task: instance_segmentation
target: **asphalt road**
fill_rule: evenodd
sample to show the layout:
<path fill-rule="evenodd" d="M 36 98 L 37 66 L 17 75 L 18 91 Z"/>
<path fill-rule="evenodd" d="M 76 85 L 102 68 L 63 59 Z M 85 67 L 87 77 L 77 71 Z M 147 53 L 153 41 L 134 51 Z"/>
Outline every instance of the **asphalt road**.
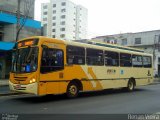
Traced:
<path fill-rule="evenodd" d="M 87 115 L 88 114 L 93 116 L 91 117 L 95 118 L 99 116 L 95 116 L 93 115 L 102 114 L 135 114 L 152 114 L 159 113 L 160 115 L 160 84 L 155 85 L 143 86 L 138 88 L 133 92 L 126 92 L 122 90 L 108 90 L 96 92 L 82 93 L 81 93 L 79 97 L 75 99 L 69 99 L 64 96 L 65 95 L 42 96 L 41 97 L 30 95 L 23 95 L 5 96 L 1 96 L 0 99 L 0 113 L 1 115 L 8 114 L 15 114 L 13 115 L 22 114 L 34 114 L 38 115 L 51 114 L 49 115 L 58 114 L 56 115 L 63 114 L 77 114 L 83 114 Z"/>

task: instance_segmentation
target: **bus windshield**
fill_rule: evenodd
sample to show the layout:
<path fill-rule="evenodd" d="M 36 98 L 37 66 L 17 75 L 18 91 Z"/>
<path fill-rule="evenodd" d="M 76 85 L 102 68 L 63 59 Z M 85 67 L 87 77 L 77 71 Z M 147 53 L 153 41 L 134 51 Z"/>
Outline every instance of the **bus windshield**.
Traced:
<path fill-rule="evenodd" d="M 28 48 L 23 48 L 15 50 L 14 51 L 12 55 L 12 72 L 21 73 L 26 73 L 33 72 L 37 70 L 38 60 L 38 47 L 26 47 Z"/>

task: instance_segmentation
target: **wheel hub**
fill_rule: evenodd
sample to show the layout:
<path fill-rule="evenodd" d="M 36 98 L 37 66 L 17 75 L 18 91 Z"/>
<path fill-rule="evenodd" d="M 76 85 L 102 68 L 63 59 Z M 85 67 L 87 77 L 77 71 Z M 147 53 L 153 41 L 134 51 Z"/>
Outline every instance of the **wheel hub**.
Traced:
<path fill-rule="evenodd" d="M 129 84 L 129 89 L 132 90 L 133 88 L 133 83 L 131 81 Z"/>
<path fill-rule="evenodd" d="M 77 92 L 77 87 L 74 85 L 70 86 L 70 89 L 69 90 L 72 95 L 75 95 Z"/>

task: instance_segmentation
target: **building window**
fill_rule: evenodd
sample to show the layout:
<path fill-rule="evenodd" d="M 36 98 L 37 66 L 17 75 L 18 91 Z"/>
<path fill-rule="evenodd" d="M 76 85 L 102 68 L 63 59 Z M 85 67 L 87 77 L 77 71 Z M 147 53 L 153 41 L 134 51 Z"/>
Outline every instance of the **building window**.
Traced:
<path fill-rule="evenodd" d="M 63 15 L 60 17 L 64 19 L 64 18 L 67 16 Z"/>
<path fill-rule="evenodd" d="M 135 44 L 141 44 L 141 38 L 135 38 Z"/>
<path fill-rule="evenodd" d="M 85 49 L 81 47 L 71 46 L 67 46 L 67 63 L 70 64 L 85 64 Z"/>
<path fill-rule="evenodd" d="M 65 37 L 65 34 L 61 34 L 60 37 L 63 38 Z"/>
<path fill-rule="evenodd" d="M 54 15 L 53 20 L 56 20 L 56 16 L 55 17 Z"/>
<path fill-rule="evenodd" d="M 160 64 L 160 56 L 158 59 L 158 64 Z"/>
<path fill-rule="evenodd" d="M 42 7 L 44 8 L 42 9 L 47 9 L 47 5 L 46 5 Z"/>
<path fill-rule="evenodd" d="M 52 38 L 55 38 L 55 35 L 52 35 Z"/>
<path fill-rule="evenodd" d="M 66 6 L 66 2 L 62 2 L 61 4 L 62 6 Z"/>
<path fill-rule="evenodd" d="M 2 41 L 3 37 L 1 31 L 0 34 L 0 41 Z"/>
<path fill-rule="evenodd" d="M 61 9 L 62 14 L 63 13 L 66 12 L 66 9 Z"/>
<path fill-rule="evenodd" d="M 65 21 L 63 21 L 62 20 L 61 25 L 65 25 Z"/>
<path fill-rule="evenodd" d="M 65 28 L 62 28 L 59 30 L 64 31 L 65 31 Z"/>
<path fill-rule="evenodd" d="M 56 12 L 56 10 L 53 10 L 53 14 L 57 13 Z"/>
<path fill-rule="evenodd" d="M 47 15 L 47 12 L 42 13 L 45 15 Z"/>
<path fill-rule="evenodd" d="M 55 32 L 57 30 L 53 29 L 52 28 L 52 32 Z"/>
<path fill-rule="evenodd" d="M 86 53 L 87 53 L 86 61 L 88 65 L 98 65 L 99 66 L 104 65 L 103 52 L 102 50 L 99 50 L 87 48 L 86 51 L 87 49 Z"/>
<path fill-rule="evenodd" d="M 47 23 L 46 23 L 42 25 L 44 26 L 42 27 L 47 27 Z"/>
<path fill-rule="evenodd" d="M 127 38 L 123 39 L 122 40 L 122 44 L 120 45 L 127 45 Z"/>
<path fill-rule="evenodd" d="M 53 23 L 53 26 L 56 26 L 56 23 Z"/>
<path fill-rule="evenodd" d="M 53 4 L 53 8 L 56 7 L 56 4 Z"/>
<path fill-rule="evenodd" d="M 43 18 L 43 21 L 47 21 L 47 18 Z"/>

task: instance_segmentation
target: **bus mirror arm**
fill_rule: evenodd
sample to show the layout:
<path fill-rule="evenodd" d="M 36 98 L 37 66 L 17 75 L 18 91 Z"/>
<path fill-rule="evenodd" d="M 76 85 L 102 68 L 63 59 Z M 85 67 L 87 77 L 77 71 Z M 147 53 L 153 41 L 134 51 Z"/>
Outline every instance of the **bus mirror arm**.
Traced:
<path fill-rule="evenodd" d="M 48 46 L 42 44 L 41 47 L 44 48 L 48 48 Z"/>
<path fill-rule="evenodd" d="M 65 66 L 73 66 L 73 64 L 65 64 Z"/>

